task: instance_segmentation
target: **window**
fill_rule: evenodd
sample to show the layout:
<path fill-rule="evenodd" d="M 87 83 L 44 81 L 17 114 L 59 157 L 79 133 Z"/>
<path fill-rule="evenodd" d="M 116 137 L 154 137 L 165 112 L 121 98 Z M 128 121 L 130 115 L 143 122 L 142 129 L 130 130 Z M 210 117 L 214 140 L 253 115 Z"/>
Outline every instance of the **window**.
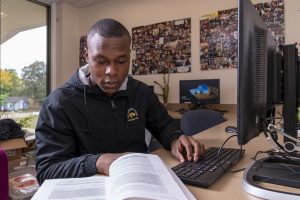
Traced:
<path fill-rule="evenodd" d="M 0 75 L 0 104 L 1 118 L 12 118 L 23 125 L 24 128 L 35 128 L 36 123 L 40 107 L 49 91 L 50 72 L 49 39 L 50 31 L 49 27 L 50 11 L 50 7 L 42 4 L 36 1 L 18 0 L 1 0 L 1 48 Z"/>

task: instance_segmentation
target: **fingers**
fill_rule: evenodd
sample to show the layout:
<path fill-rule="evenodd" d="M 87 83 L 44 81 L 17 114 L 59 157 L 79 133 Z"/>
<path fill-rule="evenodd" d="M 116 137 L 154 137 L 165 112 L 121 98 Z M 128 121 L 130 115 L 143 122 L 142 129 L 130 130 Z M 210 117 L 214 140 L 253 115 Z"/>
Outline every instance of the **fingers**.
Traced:
<path fill-rule="evenodd" d="M 114 161 L 121 156 L 127 154 L 125 153 L 105 153 L 105 154 L 100 155 L 96 162 L 96 167 L 97 173 L 102 174 L 109 175 L 109 168 L 113 161 Z"/>
<path fill-rule="evenodd" d="M 194 161 L 198 161 L 199 157 L 203 156 L 205 153 L 205 149 L 204 145 L 200 143 L 195 140 L 196 144 L 194 144 L 194 154 L 193 159 Z"/>
<path fill-rule="evenodd" d="M 178 142 L 178 145 L 176 153 L 178 155 L 178 159 L 182 162 L 184 161 L 184 157 L 185 157 L 190 161 L 196 161 L 198 160 L 200 156 L 204 155 L 205 151 L 205 149 L 204 145 L 195 140 L 193 137 L 189 136 L 181 135 L 183 136 L 180 136 L 177 142 Z"/>
<path fill-rule="evenodd" d="M 179 139 L 177 139 L 173 141 L 171 147 L 171 152 L 173 156 L 181 162 L 181 163 L 185 161 L 185 149 L 181 143 L 180 143 Z"/>
<path fill-rule="evenodd" d="M 191 139 L 187 137 L 183 137 L 181 142 L 182 142 L 183 145 L 186 151 L 186 156 L 189 161 L 191 161 L 193 157 L 194 151 L 194 147 L 191 140 L 189 140 Z"/>
<path fill-rule="evenodd" d="M 185 161 L 184 154 L 184 149 L 181 143 L 178 143 L 178 146 L 176 154 L 178 155 L 178 160 L 179 158 L 180 162 L 184 162 Z"/>

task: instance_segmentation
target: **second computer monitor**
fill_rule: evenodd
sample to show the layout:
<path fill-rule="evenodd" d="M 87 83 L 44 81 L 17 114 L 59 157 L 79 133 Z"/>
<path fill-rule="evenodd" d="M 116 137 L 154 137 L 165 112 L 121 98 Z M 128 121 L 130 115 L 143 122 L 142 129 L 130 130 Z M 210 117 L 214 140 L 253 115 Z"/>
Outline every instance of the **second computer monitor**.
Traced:
<path fill-rule="evenodd" d="M 180 103 L 191 103 L 200 106 L 204 106 L 207 104 L 219 104 L 220 102 L 220 80 L 218 79 L 200 79 L 198 80 L 180 80 L 179 84 L 180 92 L 179 90 L 180 99 Z"/>

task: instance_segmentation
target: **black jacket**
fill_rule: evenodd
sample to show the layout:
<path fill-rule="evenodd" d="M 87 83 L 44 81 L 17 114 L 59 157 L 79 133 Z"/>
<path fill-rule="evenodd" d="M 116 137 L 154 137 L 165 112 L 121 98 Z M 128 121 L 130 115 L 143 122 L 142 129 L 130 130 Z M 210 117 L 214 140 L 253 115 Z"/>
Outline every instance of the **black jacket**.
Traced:
<path fill-rule="evenodd" d="M 147 128 L 154 136 L 166 149 L 170 150 L 170 145 L 173 140 L 179 137 L 182 133 L 178 128 L 178 124 L 171 118 L 154 93 L 146 84 L 128 77 L 127 89 L 116 92 L 113 96 L 109 97 L 96 85 L 92 86 L 84 85 L 80 80 L 77 71 L 70 80 L 61 87 L 57 89 L 48 96 L 41 109 L 36 129 L 36 161 L 37 177 L 40 184 L 46 179 L 74 177 L 84 177 L 96 174 L 96 160 L 103 153 L 136 152 L 147 152 L 147 147 L 145 141 L 145 128 Z"/>

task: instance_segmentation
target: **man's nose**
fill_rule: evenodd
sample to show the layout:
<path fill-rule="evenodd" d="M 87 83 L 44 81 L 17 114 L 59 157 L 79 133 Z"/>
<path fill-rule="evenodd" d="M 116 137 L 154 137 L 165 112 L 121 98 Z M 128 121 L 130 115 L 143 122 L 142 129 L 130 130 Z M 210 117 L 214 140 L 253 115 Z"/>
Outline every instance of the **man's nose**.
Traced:
<path fill-rule="evenodd" d="M 108 64 L 110 65 L 106 66 L 106 69 L 105 74 L 108 75 L 115 75 L 118 71 L 117 67 L 113 64 Z"/>

